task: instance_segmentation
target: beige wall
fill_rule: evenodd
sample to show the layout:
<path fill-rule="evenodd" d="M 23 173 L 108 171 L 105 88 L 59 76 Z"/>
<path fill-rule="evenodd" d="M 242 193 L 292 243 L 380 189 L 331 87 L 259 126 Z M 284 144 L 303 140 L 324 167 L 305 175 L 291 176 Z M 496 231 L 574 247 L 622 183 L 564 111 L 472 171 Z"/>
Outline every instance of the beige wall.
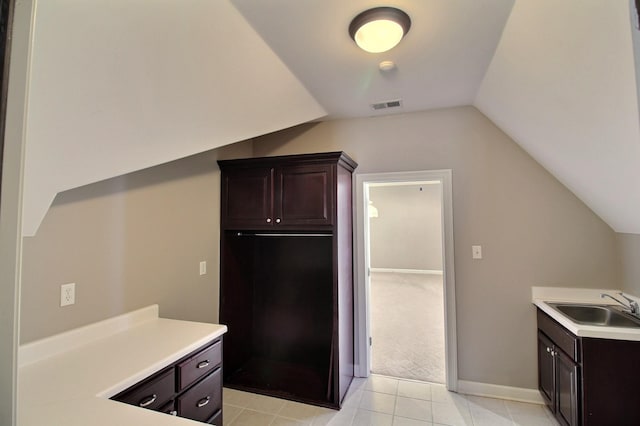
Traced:
<path fill-rule="evenodd" d="M 620 288 L 616 237 L 611 229 L 472 106 L 420 113 L 309 124 L 260 138 L 253 143 L 253 156 L 343 150 L 359 162 L 358 173 L 443 169 L 453 169 L 455 258 L 456 272 L 460 379 L 528 388 L 536 388 L 535 312 L 530 302 L 531 285 L 550 285 Z M 36 236 L 24 240 L 21 341 L 26 342 L 157 302 L 163 316 L 200 321 L 216 321 L 218 300 L 219 180 L 215 159 L 251 156 L 251 142 L 225 148 L 59 194 Z M 77 305 L 59 308 L 59 285 L 68 282 L 77 282 Z M 471 260 L 471 244 L 483 244 L 484 260 Z M 208 260 L 208 275 L 198 276 L 199 260 Z"/>
<path fill-rule="evenodd" d="M 344 150 L 360 164 L 356 173 L 371 173 L 441 169 L 453 169 L 453 193 L 458 352 L 459 358 L 459 379 L 526 388 L 537 388 L 535 310 L 531 304 L 531 286 L 617 287 L 620 283 L 615 232 L 475 108 L 462 107 L 434 111 L 381 117 L 334 121 L 312 124 L 273 134 L 254 140 L 254 156 Z M 484 260 L 471 260 L 471 247 L 474 243 L 483 245 Z"/>
<path fill-rule="evenodd" d="M 622 284 L 621 289 L 628 293 L 636 296 L 640 296 L 640 234 L 617 234 L 620 253 L 622 274 Z"/>
<path fill-rule="evenodd" d="M 418 270 L 442 270 L 442 249 L 441 184 L 423 184 L 421 185 L 411 185 L 373 186 L 369 188 L 369 198 L 377 209 L 379 216 L 370 219 L 370 260 L 372 268 L 411 269 Z"/>
<path fill-rule="evenodd" d="M 251 155 L 251 142 L 245 142 L 65 192 L 58 195 L 36 235 L 24 239 L 24 252 L 21 317 L 21 342 L 27 342 L 158 302 L 163 317 L 216 323 L 218 318 L 219 212 L 220 182 L 216 159 Z M 62 309 L 59 305 L 60 284 L 76 282 L 76 304 Z M 207 261 L 207 275 L 199 276 L 199 263 L 202 259 Z"/>

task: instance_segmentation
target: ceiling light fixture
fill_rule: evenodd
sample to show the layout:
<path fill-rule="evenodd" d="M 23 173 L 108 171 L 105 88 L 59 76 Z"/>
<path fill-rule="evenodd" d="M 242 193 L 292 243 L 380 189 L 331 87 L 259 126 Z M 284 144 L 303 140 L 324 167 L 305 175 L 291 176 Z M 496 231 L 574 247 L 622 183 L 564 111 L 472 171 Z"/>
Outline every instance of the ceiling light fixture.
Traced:
<path fill-rule="evenodd" d="M 377 7 L 365 11 L 357 15 L 351 22 L 349 26 L 349 34 L 359 47 L 368 52 L 375 53 L 384 52 L 391 49 L 399 43 L 409 30 L 411 26 L 411 19 L 404 11 L 391 7 Z"/>

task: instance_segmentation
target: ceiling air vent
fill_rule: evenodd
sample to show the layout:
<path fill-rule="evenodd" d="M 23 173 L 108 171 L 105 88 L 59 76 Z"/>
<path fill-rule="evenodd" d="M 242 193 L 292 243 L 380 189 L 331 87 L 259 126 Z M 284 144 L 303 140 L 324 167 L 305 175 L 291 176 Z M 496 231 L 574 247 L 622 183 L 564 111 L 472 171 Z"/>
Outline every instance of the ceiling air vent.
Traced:
<path fill-rule="evenodd" d="M 375 110 L 380 110 L 390 108 L 402 107 L 402 102 L 399 98 L 398 100 L 396 100 L 381 102 L 371 104 L 371 108 Z"/>

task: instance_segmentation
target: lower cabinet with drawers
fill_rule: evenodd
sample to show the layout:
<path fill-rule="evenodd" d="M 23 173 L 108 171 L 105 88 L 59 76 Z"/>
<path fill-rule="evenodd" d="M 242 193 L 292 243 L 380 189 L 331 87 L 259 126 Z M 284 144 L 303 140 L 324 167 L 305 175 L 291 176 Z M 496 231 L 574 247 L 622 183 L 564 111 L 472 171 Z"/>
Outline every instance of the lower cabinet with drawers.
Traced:
<path fill-rule="evenodd" d="M 163 369 L 111 398 L 113 400 L 169 414 L 215 425 L 222 425 L 222 339 L 218 338 L 175 362 Z"/>

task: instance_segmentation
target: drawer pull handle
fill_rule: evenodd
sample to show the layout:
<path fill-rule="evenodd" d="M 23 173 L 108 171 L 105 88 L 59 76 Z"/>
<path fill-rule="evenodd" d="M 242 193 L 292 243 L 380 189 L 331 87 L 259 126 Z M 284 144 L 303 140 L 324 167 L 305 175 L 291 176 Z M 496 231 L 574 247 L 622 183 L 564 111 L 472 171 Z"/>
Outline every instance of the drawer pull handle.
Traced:
<path fill-rule="evenodd" d="M 281 219 L 280 218 L 276 218 L 275 222 L 277 223 L 281 223 Z"/>
<path fill-rule="evenodd" d="M 197 368 L 200 369 L 207 367 L 209 364 L 209 360 L 205 360 L 197 364 Z"/>
<path fill-rule="evenodd" d="M 204 407 L 205 406 L 209 403 L 211 398 L 208 395 L 207 397 L 202 399 L 197 402 L 197 407 L 200 408 Z"/>
<path fill-rule="evenodd" d="M 158 395 L 154 394 L 140 402 L 139 405 L 141 407 L 146 407 L 150 405 L 156 401 Z"/>

